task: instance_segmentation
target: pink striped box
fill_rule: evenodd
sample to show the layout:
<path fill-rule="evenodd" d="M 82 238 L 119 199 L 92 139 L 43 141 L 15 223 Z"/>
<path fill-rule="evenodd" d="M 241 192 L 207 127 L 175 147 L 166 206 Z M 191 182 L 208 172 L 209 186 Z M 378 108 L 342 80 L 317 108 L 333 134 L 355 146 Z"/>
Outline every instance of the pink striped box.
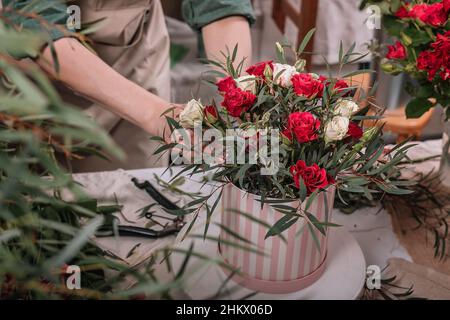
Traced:
<path fill-rule="evenodd" d="M 269 293 L 288 293 L 300 290 L 310 285 L 319 279 L 325 269 L 325 264 L 327 249 L 327 238 L 314 227 L 313 229 L 320 243 L 320 251 L 318 248 L 304 219 L 300 218 L 295 224 L 283 232 L 286 243 L 278 236 L 271 237 L 264 239 L 268 229 L 259 223 L 255 222 L 236 212 L 236 210 L 250 214 L 272 226 L 276 221 L 285 216 L 266 203 L 261 210 L 261 203 L 258 196 L 246 192 L 229 183 L 225 188 L 222 197 L 222 224 L 243 238 L 248 239 L 254 244 L 254 248 L 267 254 L 263 255 L 224 244 L 219 245 L 220 254 L 227 264 L 239 270 L 239 274 L 233 275 L 233 280 L 243 286 L 253 290 Z M 314 215 L 320 221 L 330 221 L 334 198 L 335 188 L 331 187 L 319 194 L 311 205 L 308 211 Z M 246 247 L 250 246 L 222 230 L 220 238 Z M 295 201 L 288 205 L 297 207 L 299 201 Z M 306 201 L 302 205 L 303 209 Z"/>

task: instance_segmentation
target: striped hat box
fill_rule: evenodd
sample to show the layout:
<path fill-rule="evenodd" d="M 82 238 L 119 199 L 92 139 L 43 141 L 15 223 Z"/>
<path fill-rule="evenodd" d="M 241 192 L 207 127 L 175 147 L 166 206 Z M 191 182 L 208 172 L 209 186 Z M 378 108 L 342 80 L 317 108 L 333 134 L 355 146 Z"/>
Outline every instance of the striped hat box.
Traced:
<path fill-rule="evenodd" d="M 310 285 L 318 279 L 325 269 L 325 264 L 327 248 L 327 238 L 315 228 L 312 228 L 320 244 L 320 251 L 303 219 L 299 219 L 293 226 L 283 232 L 286 243 L 278 236 L 271 237 L 264 239 L 268 229 L 262 225 L 247 218 L 235 211 L 245 212 L 252 215 L 256 218 L 272 225 L 284 215 L 266 203 L 261 210 L 261 202 L 257 201 L 258 196 L 246 192 L 229 183 L 224 190 L 222 198 L 222 225 L 236 233 L 241 237 L 249 240 L 255 245 L 258 251 L 265 252 L 266 256 L 226 244 L 227 240 L 245 247 L 249 245 L 226 232 L 222 229 L 220 237 L 225 243 L 219 246 L 220 254 L 227 264 L 240 271 L 233 279 L 240 284 L 253 290 L 271 293 L 285 293 L 297 291 Z M 333 205 L 335 188 L 331 187 L 317 195 L 308 211 L 317 217 L 319 221 L 330 221 Z M 298 202 L 293 202 L 291 206 L 298 205 Z"/>

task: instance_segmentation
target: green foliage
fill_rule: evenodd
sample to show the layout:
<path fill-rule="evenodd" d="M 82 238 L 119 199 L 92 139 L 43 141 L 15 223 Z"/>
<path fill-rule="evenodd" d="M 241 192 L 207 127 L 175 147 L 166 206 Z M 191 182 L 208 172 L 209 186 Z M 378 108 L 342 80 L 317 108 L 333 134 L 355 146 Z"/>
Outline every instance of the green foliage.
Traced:
<path fill-rule="evenodd" d="M 410 190 L 404 190 L 400 184 L 395 184 L 400 178 L 398 163 L 406 158 L 407 145 L 400 145 L 390 151 L 386 151 L 382 130 L 378 128 L 366 130 L 360 140 L 349 138 L 329 142 L 325 137 L 325 125 L 336 116 L 336 110 L 343 99 L 351 100 L 348 95 L 358 87 L 350 87 L 340 90 L 335 89 L 335 85 L 338 80 L 357 74 L 339 75 L 337 79 L 330 77 L 320 96 L 310 99 L 297 95 L 293 88 L 280 85 L 276 81 L 281 74 L 274 74 L 266 68 L 263 79 L 255 81 L 257 101 L 238 117 L 232 117 L 223 107 L 216 105 L 219 115 L 218 119 L 212 123 L 205 117 L 203 123 L 205 128 L 213 128 L 223 133 L 230 129 L 239 129 L 236 136 L 225 135 L 220 142 L 225 149 L 225 142 L 232 141 L 235 147 L 226 152 L 234 152 L 234 160 L 242 151 L 247 161 L 242 164 L 237 163 L 209 164 L 204 163 L 188 165 L 183 172 L 202 173 L 220 184 L 210 196 L 198 199 L 186 205 L 182 210 L 194 214 L 194 222 L 201 209 L 206 208 L 207 212 L 212 212 L 209 202 L 211 196 L 216 196 L 225 184 L 231 182 L 246 191 L 261 197 L 261 208 L 266 202 L 285 216 L 268 228 L 267 236 L 279 236 L 300 219 L 306 219 L 308 228 L 315 228 L 324 234 L 326 227 L 333 226 L 327 221 L 316 221 L 309 208 L 320 190 L 308 194 L 302 181 L 298 188 L 289 169 L 299 160 L 304 160 L 307 165 L 316 164 L 334 178 L 339 201 L 346 203 L 344 194 L 355 193 L 360 194 L 372 201 L 375 195 L 390 194 L 408 194 Z M 256 130 L 266 130 L 277 129 L 282 133 L 286 128 L 287 120 L 292 113 L 308 111 L 321 121 L 320 127 L 317 131 L 318 138 L 308 142 L 299 142 L 296 138 L 279 144 L 280 165 L 273 175 L 261 175 L 261 169 L 267 168 L 267 164 L 259 157 L 257 162 L 250 162 L 246 147 L 248 139 L 256 136 Z M 236 79 L 242 75 L 242 62 L 237 65 L 235 60 L 237 47 L 231 52 L 223 53 L 223 61 L 208 61 L 214 66 L 219 68 L 229 76 Z M 301 45 L 298 51 L 290 46 L 277 44 L 277 58 L 284 60 L 285 51 L 290 50 L 297 59 L 296 65 L 302 65 L 300 55 L 313 31 Z M 345 52 L 341 47 L 340 54 L 340 70 L 347 64 L 359 60 L 361 55 L 354 52 L 354 45 Z M 368 109 L 363 110 L 350 116 L 350 122 L 359 123 L 372 117 L 366 116 Z M 161 146 L 156 153 L 163 153 L 173 146 L 174 143 Z M 292 207 L 292 202 L 299 199 L 306 204 L 303 210 L 300 205 Z M 175 128 L 174 119 L 166 116 L 170 127 Z M 268 157 L 270 157 L 272 147 L 268 147 Z M 208 222 L 205 228 L 205 236 L 208 228 Z M 313 76 L 319 80 L 318 75 Z"/>
<path fill-rule="evenodd" d="M 134 270 L 112 253 L 103 251 L 91 239 L 101 225 L 112 222 L 112 215 L 121 209 L 119 205 L 99 206 L 97 201 L 88 197 L 61 164 L 70 159 L 82 159 L 81 154 L 100 154 L 103 150 L 120 158 L 124 156 L 106 133 L 80 111 L 62 101 L 49 80 L 36 65 L 24 65 L 15 58 L 37 55 L 48 38 L 42 33 L 23 30 L 4 23 L 4 11 L 0 15 L 0 299 L 128 299 L 137 294 L 151 294 L 157 297 L 168 297 L 171 290 L 179 286 L 183 279 L 180 272 L 180 280 L 169 283 L 161 283 L 153 276 L 153 267 L 165 252 L 155 252 L 153 260 L 147 263 L 143 272 Z M 78 265 L 82 270 L 81 290 L 68 290 L 65 281 L 65 269 L 66 265 Z M 39 21 L 38 11 L 45 8 L 39 0 L 40 5 L 24 8 L 18 15 L 32 12 Z M 121 286 L 126 278 L 137 283 L 133 289 L 120 292 L 113 289 Z"/>
<path fill-rule="evenodd" d="M 450 20 L 444 26 L 436 26 L 428 25 L 418 19 L 408 18 L 399 18 L 395 14 L 399 8 L 407 3 L 411 7 L 417 4 L 422 4 L 424 3 L 431 4 L 443 1 L 438 0 L 427 1 L 417 0 L 407 1 L 393 0 L 362 0 L 360 8 L 363 9 L 370 5 L 377 5 L 381 10 L 383 27 L 390 36 L 395 40 L 399 40 L 406 49 L 407 55 L 406 59 L 391 59 L 383 58 L 381 62 L 381 67 L 385 72 L 393 75 L 397 75 L 403 73 L 410 75 L 413 81 L 407 84 L 407 92 L 415 98 L 407 105 L 406 114 L 408 118 L 418 118 L 435 105 L 440 105 L 449 110 L 450 101 L 450 81 L 444 79 L 440 77 L 439 72 L 431 79 L 429 79 L 426 72 L 418 68 L 417 59 L 421 53 L 432 48 L 432 44 L 436 41 L 437 35 L 442 34 L 450 30 Z M 378 54 L 385 49 L 386 43 L 381 46 L 372 49 Z M 426 102 L 428 98 L 433 102 Z M 450 114 L 448 110 L 446 114 Z"/>

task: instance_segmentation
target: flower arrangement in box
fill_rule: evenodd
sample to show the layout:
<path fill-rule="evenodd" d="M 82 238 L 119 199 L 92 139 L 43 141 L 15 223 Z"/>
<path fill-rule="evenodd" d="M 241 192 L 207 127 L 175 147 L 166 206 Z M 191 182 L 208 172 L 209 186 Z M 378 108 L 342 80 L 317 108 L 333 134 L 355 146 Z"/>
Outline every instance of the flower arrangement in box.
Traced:
<path fill-rule="evenodd" d="M 382 62 L 382 69 L 386 72 L 394 75 L 405 73 L 411 76 L 415 81 L 407 85 L 406 89 L 414 98 L 409 102 L 406 108 L 406 114 L 408 118 L 418 118 L 437 104 L 444 108 L 444 144 L 441 162 L 441 181 L 448 186 L 450 182 L 450 132 L 450 125 L 448 121 L 450 117 L 450 23 L 449 19 L 450 9 L 450 0 L 413 1 L 389 0 L 364 0 L 361 5 L 362 9 L 367 5 L 377 5 L 380 9 L 382 16 L 383 26 L 389 35 L 395 39 L 395 43 L 387 46 L 387 53 Z"/>
<path fill-rule="evenodd" d="M 172 156 L 173 163 L 178 165 L 183 157 L 192 160 L 180 173 L 203 173 L 206 179 L 219 182 L 211 194 L 194 199 L 180 211 L 174 214 L 193 214 L 193 223 L 201 212 L 206 212 L 205 238 L 211 216 L 221 200 L 222 214 L 220 252 L 226 262 L 241 271 L 242 284 L 250 288 L 267 292 L 287 292 L 300 289 L 314 282 L 325 269 L 327 229 L 334 226 L 330 219 L 335 194 L 339 197 L 342 192 L 358 192 L 371 199 L 373 194 L 386 192 L 396 194 L 406 193 L 398 179 L 399 173 L 396 165 L 404 159 L 408 146 L 403 144 L 387 151 L 379 128 L 363 129 L 361 122 L 367 118 L 368 107 L 361 109 L 352 98 L 357 87 L 348 85 L 347 79 L 358 72 L 337 78 L 304 72 L 305 61 L 299 58 L 313 32 L 310 32 L 298 49 L 277 43 L 277 61 L 260 62 L 243 71 L 243 61 L 235 66 L 236 49 L 224 55 L 225 62 L 209 61 L 222 71 L 213 71 L 222 77 L 216 84 L 223 101 L 206 105 L 196 100 L 190 101 L 177 120 L 165 113 L 170 128 L 180 140 L 161 146 L 155 153 L 161 153 L 175 147 Z M 341 65 L 358 61 L 362 57 L 351 49 L 340 52 Z M 293 65 L 287 64 L 285 57 L 290 52 L 296 57 Z M 268 258 L 254 251 L 253 244 L 261 251 L 271 252 Z M 207 201 L 213 196 L 218 196 L 212 204 Z"/>

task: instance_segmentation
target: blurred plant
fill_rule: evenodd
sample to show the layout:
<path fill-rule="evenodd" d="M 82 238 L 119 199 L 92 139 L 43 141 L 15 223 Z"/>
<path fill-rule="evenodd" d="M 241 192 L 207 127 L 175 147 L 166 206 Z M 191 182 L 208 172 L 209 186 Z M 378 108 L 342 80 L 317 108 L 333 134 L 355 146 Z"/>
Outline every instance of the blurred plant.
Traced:
<path fill-rule="evenodd" d="M 424 175 L 420 173 L 410 180 L 418 182 L 408 187 L 413 193 L 400 197 L 393 195 L 386 195 L 382 200 L 382 204 L 392 216 L 395 224 L 399 220 L 402 213 L 409 213 L 416 221 L 417 225 L 409 230 L 404 227 L 402 223 L 397 223 L 400 227 L 402 232 L 414 231 L 419 228 L 425 228 L 434 238 L 433 244 L 435 257 L 444 260 L 449 256 L 448 251 L 448 243 L 450 239 L 449 227 L 450 217 L 450 201 L 447 190 L 442 186 L 438 175 L 433 172 Z"/>
<path fill-rule="evenodd" d="M 112 253 L 103 251 L 91 239 L 100 226 L 111 221 L 112 214 L 120 210 L 119 205 L 99 206 L 96 199 L 90 199 L 59 163 L 65 159 L 82 158 L 81 154 L 101 154 L 103 149 L 122 159 L 123 154 L 97 125 L 75 108 L 63 102 L 48 79 L 35 64 L 20 60 L 25 57 L 36 57 L 46 44 L 51 46 L 47 31 L 58 29 L 66 33 L 64 28 L 40 17 L 39 13 L 53 6 L 57 1 L 33 1 L 19 10 L 9 7 L 0 10 L 0 238 L 0 299 L 7 299 L 125 299 L 144 294 L 160 297 L 170 297 L 171 290 L 178 288 L 183 280 L 183 271 L 174 281 L 162 283 L 152 274 L 160 251 L 140 271 L 134 270 Z M 68 290 L 65 281 L 67 265 L 79 265 L 82 273 L 80 290 Z M 25 23 L 35 23 L 40 24 L 42 32 L 28 32 Z M 123 287 L 125 278 L 137 284 L 120 292 L 112 289 Z M 20 23 L 15 26 L 10 19 L 17 16 L 28 18 Z M 70 34 L 84 43 L 84 34 Z M 68 203 L 66 194 L 73 200 Z"/>
<path fill-rule="evenodd" d="M 397 277 L 393 276 L 388 278 L 382 278 L 380 282 L 381 285 L 379 289 L 369 289 L 365 284 L 363 294 L 360 300 L 400 300 L 419 299 L 417 298 L 412 298 L 413 292 L 414 294 L 413 286 L 405 287 L 399 286 L 395 284 Z"/>
<path fill-rule="evenodd" d="M 417 118 L 434 106 L 439 104 L 446 109 L 446 118 L 450 118 L 450 23 L 449 19 L 450 7 L 450 0 L 414 0 L 410 1 L 392 0 L 362 0 L 361 8 L 371 5 L 376 5 L 381 9 L 383 27 L 390 36 L 396 40 L 394 45 L 383 45 L 377 48 L 379 50 L 387 47 L 388 51 L 382 62 L 382 69 L 387 73 L 395 75 L 405 73 L 411 76 L 415 81 L 408 84 L 406 89 L 415 98 L 407 104 L 406 113 L 408 118 Z"/>

